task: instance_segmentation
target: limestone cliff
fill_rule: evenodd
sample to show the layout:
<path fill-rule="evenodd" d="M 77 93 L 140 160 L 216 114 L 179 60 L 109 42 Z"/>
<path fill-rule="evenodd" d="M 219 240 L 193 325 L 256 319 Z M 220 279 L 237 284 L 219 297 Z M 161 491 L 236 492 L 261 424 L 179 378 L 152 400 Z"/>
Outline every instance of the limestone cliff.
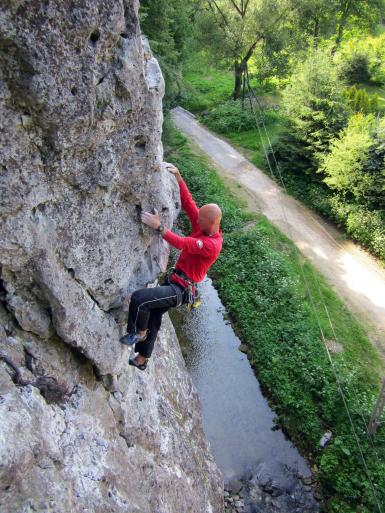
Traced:
<path fill-rule="evenodd" d="M 163 81 L 160 69 L 139 29 L 137 0 L 2 0 L 0 16 L 0 198 L 0 511 L 5 512 L 67 512 L 213 513 L 222 511 L 222 481 L 203 434 L 198 398 L 187 373 L 171 323 L 167 318 L 148 370 L 143 373 L 127 365 L 128 349 L 122 348 L 118 338 L 124 331 L 127 312 L 126 297 L 134 288 L 153 281 L 168 259 L 167 245 L 139 222 L 140 210 L 157 207 L 166 223 L 173 223 L 179 208 L 179 197 L 173 179 L 160 167 L 163 158 L 161 141 Z"/>

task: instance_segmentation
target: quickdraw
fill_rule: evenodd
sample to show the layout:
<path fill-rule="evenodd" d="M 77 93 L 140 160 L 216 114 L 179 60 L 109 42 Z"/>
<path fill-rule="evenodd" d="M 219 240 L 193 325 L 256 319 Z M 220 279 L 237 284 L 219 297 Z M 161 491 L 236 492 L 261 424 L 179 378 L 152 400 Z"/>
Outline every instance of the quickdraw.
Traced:
<path fill-rule="evenodd" d="M 190 282 L 187 288 L 188 296 L 188 308 L 190 312 L 192 308 L 196 308 L 200 306 L 201 304 L 201 299 L 199 295 L 199 293 L 196 286 L 194 287 L 195 291 L 195 294 L 193 291 L 193 286 Z"/>

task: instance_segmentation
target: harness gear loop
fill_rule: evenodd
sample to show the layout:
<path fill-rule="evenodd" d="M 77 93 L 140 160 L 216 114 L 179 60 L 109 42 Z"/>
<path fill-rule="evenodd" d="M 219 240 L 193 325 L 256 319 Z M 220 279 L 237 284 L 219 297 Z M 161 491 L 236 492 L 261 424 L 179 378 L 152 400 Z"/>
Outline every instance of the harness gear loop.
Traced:
<path fill-rule="evenodd" d="M 187 291 L 187 306 L 190 312 L 192 308 L 196 308 L 201 305 L 201 301 L 198 290 L 197 283 L 193 281 L 182 271 L 173 267 L 170 277 L 174 274 L 183 280 L 187 285 L 185 290 Z M 177 305 L 179 307 L 179 301 Z"/>

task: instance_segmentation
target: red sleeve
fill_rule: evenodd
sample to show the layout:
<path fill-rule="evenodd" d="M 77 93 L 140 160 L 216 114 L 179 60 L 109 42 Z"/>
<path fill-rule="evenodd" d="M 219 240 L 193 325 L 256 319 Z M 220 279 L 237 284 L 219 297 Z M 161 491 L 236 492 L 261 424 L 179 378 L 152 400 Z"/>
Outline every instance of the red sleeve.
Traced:
<path fill-rule="evenodd" d="M 163 235 L 163 238 L 170 244 L 179 250 L 186 250 L 192 254 L 199 254 L 206 257 L 212 256 L 216 251 L 216 247 L 214 241 L 207 239 L 200 239 L 192 237 L 182 237 L 176 234 L 170 230 L 166 230 Z"/>
<path fill-rule="evenodd" d="M 199 210 L 186 184 L 182 178 L 179 182 L 180 195 L 181 201 L 182 206 L 186 212 L 191 223 L 193 228 L 197 227 L 198 220 L 198 216 Z"/>

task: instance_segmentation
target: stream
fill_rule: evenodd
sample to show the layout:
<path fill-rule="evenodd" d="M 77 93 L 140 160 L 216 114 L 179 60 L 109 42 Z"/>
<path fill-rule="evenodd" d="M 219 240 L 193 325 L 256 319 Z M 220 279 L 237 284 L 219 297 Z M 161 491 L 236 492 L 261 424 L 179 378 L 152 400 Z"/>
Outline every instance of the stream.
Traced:
<path fill-rule="evenodd" d="M 171 310 L 170 314 L 179 339 L 186 364 L 200 398 L 204 429 L 217 465 L 221 469 L 225 483 L 225 511 L 255 513 L 291 512 L 300 513 L 320 512 L 320 507 L 314 496 L 314 490 L 311 472 L 307 464 L 295 447 L 274 423 L 275 415 L 264 396 L 246 355 L 239 351 L 240 341 L 234 331 L 210 278 L 206 278 L 199 286 L 203 305 L 189 313 L 185 307 Z"/>

